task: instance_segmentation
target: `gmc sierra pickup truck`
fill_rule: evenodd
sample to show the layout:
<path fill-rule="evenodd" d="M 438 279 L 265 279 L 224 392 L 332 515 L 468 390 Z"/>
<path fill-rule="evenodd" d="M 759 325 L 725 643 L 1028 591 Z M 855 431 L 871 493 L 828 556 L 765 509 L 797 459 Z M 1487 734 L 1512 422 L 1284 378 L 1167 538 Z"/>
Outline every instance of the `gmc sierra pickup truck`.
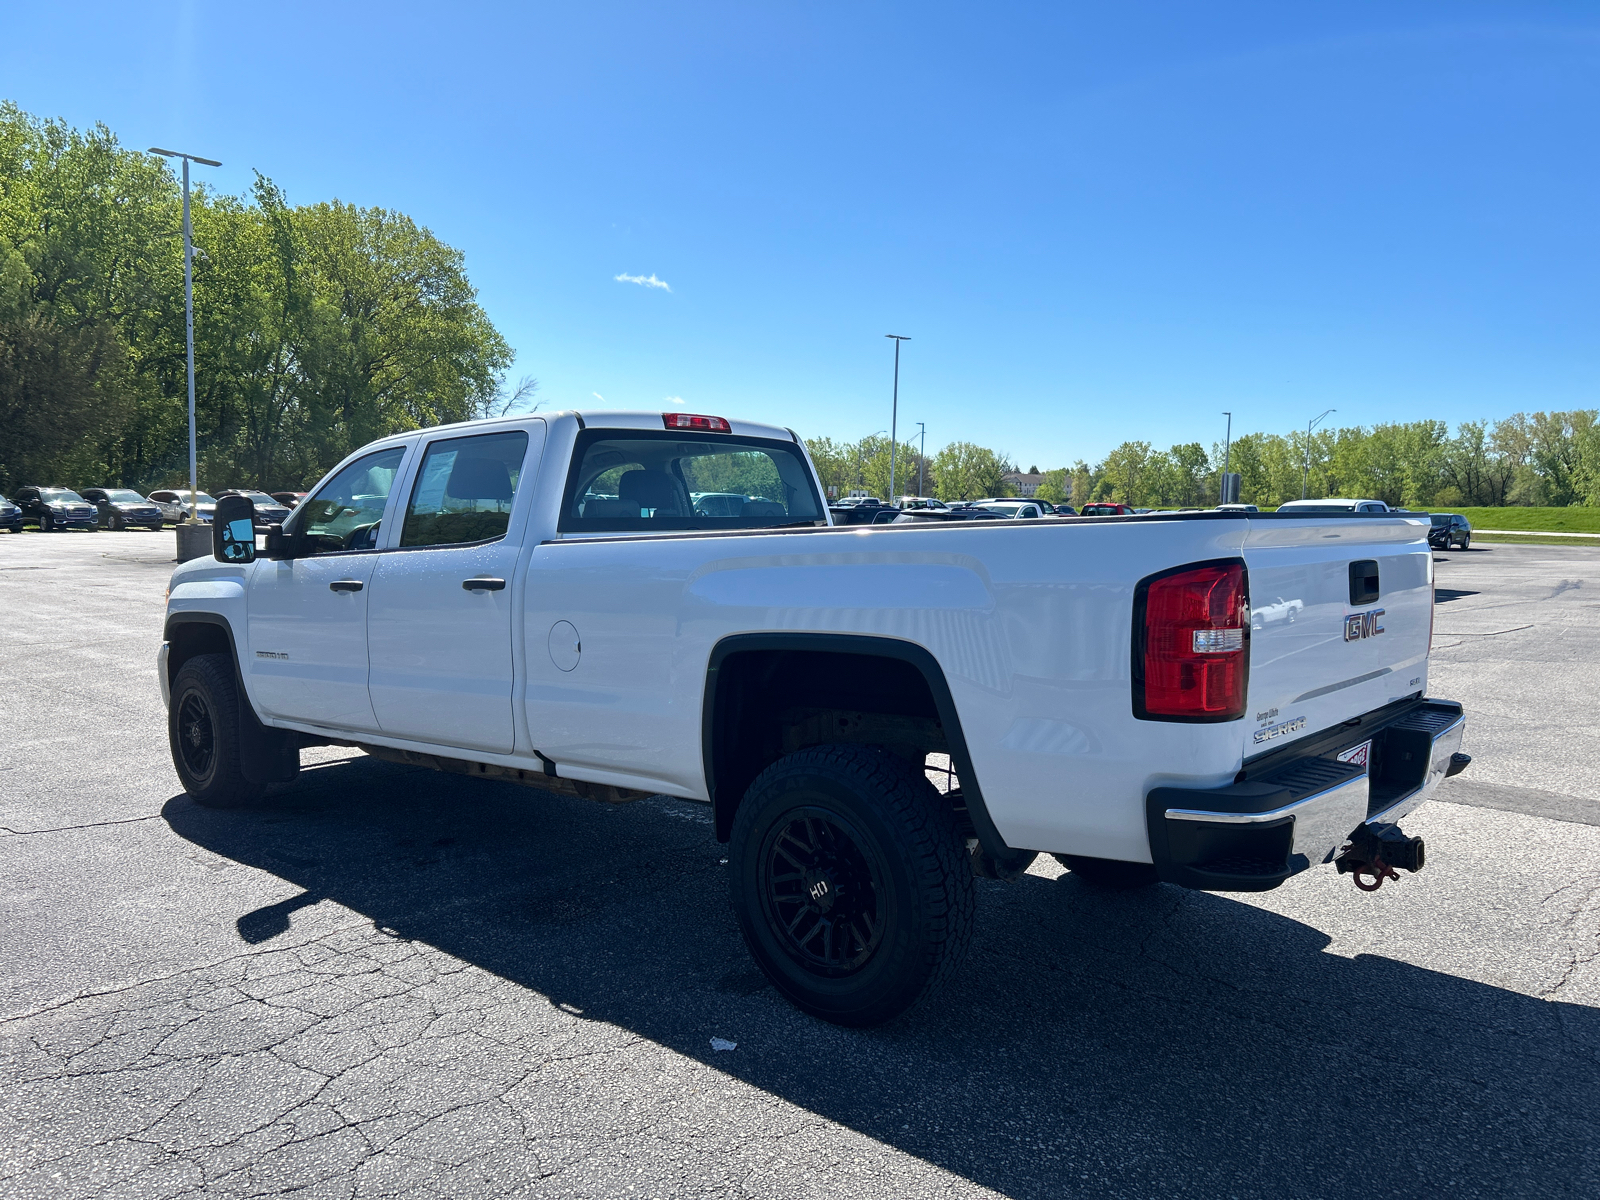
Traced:
<path fill-rule="evenodd" d="M 877 1024 L 916 1004 L 956 969 L 972 929 L 976 876 L 1013 879 L 1046 852 L 1095 886 L 1261 891 L 1328 864 L 1369 890 L 1423 864 L 1423 845 L 1395 823 L 1465 764 L 1461 705 L 1426 697 L 1434 594 L 1425 516 L 1214 511 L 1009 522 L 834 526 L 803 443 L 790 430 L 690 413 L 562 412 L 427 429 L 379 440 L 345 459 L 283 523 L 258 536 L 247 496 L 217 501 L 213 556 L 184 563 L 172 575 L 159 671 L 174 763 L 184 788 L 201 804 L 244 805 L 297 772 L 301 747 L 348 744 L 385 758 L 615 802 L 658 793 L 708 803 L 728 853 L 731 902 L 751 954 L 778 989 L 803 1010 L 839 1024 Z M 1295 619 L 1252 621 L 1252 591 Z"/>

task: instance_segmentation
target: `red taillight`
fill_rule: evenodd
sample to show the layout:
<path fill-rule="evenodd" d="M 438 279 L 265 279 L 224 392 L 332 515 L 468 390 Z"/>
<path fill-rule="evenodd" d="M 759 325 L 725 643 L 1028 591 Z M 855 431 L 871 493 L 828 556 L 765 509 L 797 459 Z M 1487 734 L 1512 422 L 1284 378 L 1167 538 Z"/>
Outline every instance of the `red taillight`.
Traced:
<path fill-rule="evenodd" d="M 663 417 L 665 428 L 672 429 L 724 433 L 731 433 L 731 427 L 728 421 L 721 417 L 679 413 L 664 413 Z"/>
<path fill-rule="evenodd" d="M 1227 562 L 1182 569 L 1141 582 L 1135 599 L 1134 710 L 1137 717 L 1156 720 L 1227 721 L 1245 715 L 1248 668 L 1249 608 L 1246 575 L 1243 563 Z"/>

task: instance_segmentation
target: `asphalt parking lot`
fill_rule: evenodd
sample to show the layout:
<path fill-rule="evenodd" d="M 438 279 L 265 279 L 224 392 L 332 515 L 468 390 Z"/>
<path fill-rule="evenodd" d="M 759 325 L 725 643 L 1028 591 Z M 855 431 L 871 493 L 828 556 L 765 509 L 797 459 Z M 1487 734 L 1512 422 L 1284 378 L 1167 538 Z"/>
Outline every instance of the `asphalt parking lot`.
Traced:
<path fill-rule="evenodd" d="M 180 793 L 169 761 L 154 669 L 172 534 L 0 536 L 0 888 L 0 1192 L 9 1197 L 246 1195 L 449 1196 L 1594 1196 L 1600 1188 L 1600 744 L 1594 695 L 1600 640 L 1600 550 L 1499 546 L 1440 556 L 1433 693 L 1466 702 L 1473 767 L 1405 823 L 1429 841 L 1429 869 L 1369 896 L 1324 869 L 1257 898 L 1155 890 L 1107 895 L 1043 863 L 1017 883 L 981 885 L 978 935 L 961 976 L 936 1004 L 880 1031 L 848 1032 L 809 1020 L 778 999 L 747 959 L 727 906 L 721 851 L 701 806 L 658 798 L 615 807 L 390 765 L 342 750 L 307 752 L 302 778 L 254 811 L 201 810 Z"/>

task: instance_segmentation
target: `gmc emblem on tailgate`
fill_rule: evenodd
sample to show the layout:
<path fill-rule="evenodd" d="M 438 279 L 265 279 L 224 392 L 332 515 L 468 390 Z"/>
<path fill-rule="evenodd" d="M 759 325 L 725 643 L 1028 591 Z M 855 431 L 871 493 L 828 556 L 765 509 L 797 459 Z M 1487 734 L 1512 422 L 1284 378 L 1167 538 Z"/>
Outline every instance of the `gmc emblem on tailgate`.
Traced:
<path fill-rule="evenodd" d="M 1380 621 L 1387 610 L 1380 608 L 1360 613 L 1349 614 L 1345 619 L 1344 641 L 1350 642 L 1380 635 L 1386 631 Z"/>

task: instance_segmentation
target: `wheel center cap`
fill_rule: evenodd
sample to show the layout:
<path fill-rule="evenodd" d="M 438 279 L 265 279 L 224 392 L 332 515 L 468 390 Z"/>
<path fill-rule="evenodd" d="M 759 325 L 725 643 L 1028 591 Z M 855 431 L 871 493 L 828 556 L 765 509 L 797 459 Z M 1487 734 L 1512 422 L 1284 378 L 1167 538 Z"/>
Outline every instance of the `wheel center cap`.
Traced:
<path fill-rule="evenodd" d="M 825 913 L 831 909 L 838 895 L 838 887 L 829 874 L 823 871 L 814 870 L 807 873 L 804 879 L 805 889 L 813 905 L 820 911 Z"/>

